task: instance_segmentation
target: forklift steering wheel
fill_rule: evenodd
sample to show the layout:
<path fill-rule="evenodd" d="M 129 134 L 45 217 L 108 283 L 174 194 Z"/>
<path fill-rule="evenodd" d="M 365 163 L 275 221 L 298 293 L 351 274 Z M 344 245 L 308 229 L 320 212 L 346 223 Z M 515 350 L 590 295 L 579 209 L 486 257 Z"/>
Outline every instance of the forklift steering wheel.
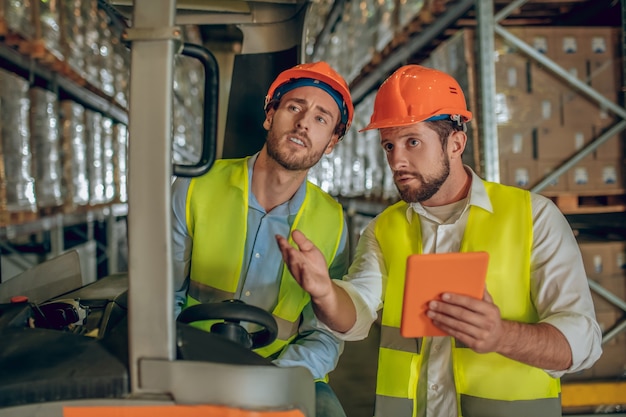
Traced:
<path fill-rule="evenodd" d="M 212 320 L 225 320 L 211 325 L 211 332 L 220 334 L 250 349 L 257 349 L 268 345 L 276 339 L 278 332 L 278 327 L 275 319 L 270 313 L 258 307 L 247 304 L 240 300 L 233 299 L 214 303 L 203 303 L 191 306 L 183 310 L 177 318 L 177 322 L 189 324 L 197 321 Z M 257 324 L 263 328 L 250 334 L 240 323 L 242 321 Z"/>

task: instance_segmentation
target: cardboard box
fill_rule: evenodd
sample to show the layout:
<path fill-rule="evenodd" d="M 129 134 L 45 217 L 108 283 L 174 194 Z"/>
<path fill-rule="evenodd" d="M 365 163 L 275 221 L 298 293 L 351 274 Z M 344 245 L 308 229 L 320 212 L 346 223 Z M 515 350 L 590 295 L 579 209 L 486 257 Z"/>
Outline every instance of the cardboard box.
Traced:
<path fill-rule="evenodd" d="M 512 160 L 501 160 L 501 165 L 505 165 L 505 173 L 502 183 L 508 185 L 510 185 L 525 189 L 528 189 L 535 184 L 537 179 L 536 170 L 536 161 L 530 159 L 526 160 L 518 159 Z"/>
<path fill-rule="evenodd" d="M 622 189 L 624 186 L 624 164 L 622 158 L 604 158 L 594 160 L 594 168 L 592 172 L 593 178 L 593 182 L 598 189 Z"/>
<path fill-rule="evenodd" d="M 620 29 L 612 27 L 589 27 L 585 28 L 577 28 L 585 34 L 582 38 L 581 52 L 585 57 L 593 59 L 613 59 L 620 56 Z"/>
<path fill-rule="evenodd" d="M 588 237 L 578 238 L 578 242 L 586 272 L 589 277 L 596 280 L 601 277 L 613 277 L 621 274 L 623 277 L 626 272 L 626 241 L 622 240 L 593 239 Z"/>
<path fill-rule="evenodd" d="M 568 170 L 568 187 L 570 191 L 576 191 L 597 190 L 594 177 L 595 167 L 593 155 L 589 155 L 574 166 Z"/>
<path fill-rule="evenodd" d="M 570 90 L 562 94 L 562 100 L 563 124 L 566 126 L 570 124 L 580 125 L 585 124 L 593 125 L 602 128 L 604 128 L 614 123 L 616 119 L 604 106 L 588 98 Z"/>
<path fill-rule="evenodd" d="M 547 176 L 555 170 L 558 166 L 562 165 L 564 161 L 560 159 L 554 159 L 548 160 L 542 159 L 537 161 L 537 182 L 542 181 Z M 542 193 L 559 192 L 568 190 L 568 176 L 566 172 L 555 179 L 541 191 Z"/>
<path fill-rule="evenodd" d="M 595 58 L 587 60 L 587 64 L 589 71 L 588 77 L 590 86 L 613 101 L 616 101 L 617 93 L 621 88 L 621 59 L 616 59 L 612 58 L 606 59 L 599 59 Z"/>
<path fill-rule="evenodd" d="M 591 125 L 578 127 L 573 125 L 563 127 L 559 127 L 551 128 L 546 126 L 542 126 L 537 129 L 537 154 L 539 160 L 565 159 L 571 156 L 580 150 L 591 141 Z"/>
<path fill-rule="evenodd" d="M 532 159 L 534 154 L 532 136 L 532 131 L 528 125 L 523 125 L 518 127 L 512 126 L 500 125 L 498 128 L 498 150 L 501 157 L 507 159 Z"/>
<path fill-rule="evenodd" d="M 522 34 L 522 39 L 529 44 L 532 48 L 548 57 L 553 59 L 557 56 L 556 39 L 557 34 L 555 32 L 553 27 L 527 27 L 525 31 Z"/>
<path fill-rule="evenodd" d="M 539 94 L 543 97 L 545 96 L 556 97 L 564 91 L 569 89 L 568 85 L 560 78 L 544 67 L 536 62 L 532 62 L 530 65 L 529 84 L 529 91 L 535 95 Z"/>
<path fill-rule="evenodd" d="M 583 39 L 585 34 L 577 28 L 560 27 L 562 28 L 555 28 L 554 36 L 555 58 L 556 60 L 571 59 L 581 57 L 583 54 Z"/>
<path fill-rule="evenodd" d="M 594 151 L 596 159 L 609 159 L 624 156 L 625 140 L 622 132 L 610 138 L 602 144 Z M 600 137 L 602 133 L 602 129 L 596 126 L 592 126 L 592 139 Z"/>
<path fill-rule="evenodd" d="M 495 112 L 497 125 L 502 125 L 519 127 L 532 125 L 538 118 L 538 112 L 537 105 L 533 103 L 534 96 L 526 94 L 514 94 L 496 93 L 496 107 Z"/>
<path fill-rule="evenodd" d="M 507 54 L 497 54 L 495 62 L 496 92 L 500 92 L 508 94 L 524 94 L 529 92 L 529 83 L 528 85 L 530 63 L 529 59 L 518 53 L 509 53 Z"/>

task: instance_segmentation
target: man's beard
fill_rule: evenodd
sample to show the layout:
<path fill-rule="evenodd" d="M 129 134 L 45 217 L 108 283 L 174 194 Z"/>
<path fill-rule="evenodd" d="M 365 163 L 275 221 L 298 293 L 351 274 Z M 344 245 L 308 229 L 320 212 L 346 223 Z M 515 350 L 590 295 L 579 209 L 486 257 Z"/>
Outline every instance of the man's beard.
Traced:
<path fill-rule="evenodd" d="M 268 155 L 272 159 L 287 170 L 296 171 L 302 171 L 307 170 L 314 166 L 320 159 L 324 153 L 326 146 L 325 146 L 318 152 L 309 152 L 303 157 L 291 153 L 280 145 L 279 140 L 270 127 L 266 143 Z M 303 139 L 308 147 L 302 149 L 308 152 L 311 148 L 311 142 L 305 134 Z M 299 134 L 300 138 L 304 135 Z M 284 136 L 289 136 L 288 134 Z"/>
<path fill-rule="evenodd" d="M 409 174 L 418 179 L 421 183 L 421 185 L 417 187 L 405 186 L 399 186 L 396 181 L 396 186 L 402 199 L 403 200 L 409 203 L 413 203 L 427 201 L 437 193 L 450 174 L 450 162 L 445 154 L 442 159 L 442 170 L 438 175 L 428 178 L 428 179 L 420 174 L 415 172 L 400 171 L 395 174 Z"/>

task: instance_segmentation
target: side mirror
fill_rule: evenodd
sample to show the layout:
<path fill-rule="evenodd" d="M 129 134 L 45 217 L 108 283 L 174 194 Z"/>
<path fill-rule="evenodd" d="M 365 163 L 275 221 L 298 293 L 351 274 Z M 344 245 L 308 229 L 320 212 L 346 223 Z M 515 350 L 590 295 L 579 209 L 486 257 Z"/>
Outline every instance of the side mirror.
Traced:
<path fill-rule="evenodd" d="M 199 176 L 207 172 L 212 166 L 215 160 L 217 144 L 217 117 L 219 84 L 218 65 L 214 56 L 208 49 L 196 44 L 185 43 L 182 51 L 182 55 L 194 58 L 201 62 L 204 69 L 204 89 L 203 122 L 202 147 L 199 160 L 193 165 L 173 164 L 173 172 L 174 176 L 189 177 Z"/>

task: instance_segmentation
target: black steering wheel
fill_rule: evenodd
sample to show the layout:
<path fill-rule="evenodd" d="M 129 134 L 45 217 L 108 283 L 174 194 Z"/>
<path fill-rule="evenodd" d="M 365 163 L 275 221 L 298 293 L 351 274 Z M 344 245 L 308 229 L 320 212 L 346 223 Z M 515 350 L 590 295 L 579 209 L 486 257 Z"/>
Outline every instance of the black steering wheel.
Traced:
<path fill-rule="evenodd" d="M 178 322 L 189 324 L 197 321 L 212 320 L 225 320 L 211 325 L 211 332 L 220 334 L 250 349 L 255 349 L 269 345 L 277 338 L 278 328 L 275 318 L 270 313 L 258 307 L 247 304 L 240 300 L 232 299 L 214 303 L 203 303 L 191 306 L 182 311 L 177 318 Z M 239 323 L 242 321 L 256 324 L 262 327 L 259 331 L 249 332 Z"/>

